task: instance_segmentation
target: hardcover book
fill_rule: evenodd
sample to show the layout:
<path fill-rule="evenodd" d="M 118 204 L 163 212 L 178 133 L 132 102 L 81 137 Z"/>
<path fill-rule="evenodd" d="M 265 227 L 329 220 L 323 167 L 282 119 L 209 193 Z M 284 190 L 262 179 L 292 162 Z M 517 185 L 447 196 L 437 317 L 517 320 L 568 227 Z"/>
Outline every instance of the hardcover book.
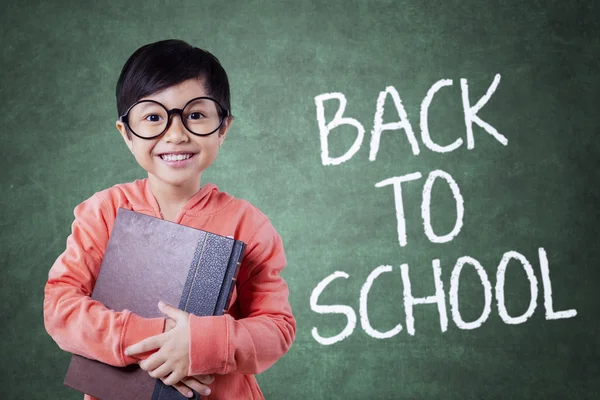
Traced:
<path fill-rule="evenodd" d="M 91 297 L 114 311 L 129 310 L 145 318 L 164 317 L 156 305 L 160 299 L 187 312 L 200 316 L 222 315 L 228 307 L 246 245 L 241 241 L 160 219 L 140 213 L 120 208 L 117 215 L 102 262 L 98 277 Z M 65 385 L 103 400 L 177 400 L 186 398 L 175 389 L 150 376 L 136 364 L 123 367 L 116 367 L 73 354 L 64 382 Z M 196 392 L 194 399 L 200 398 Z"/>

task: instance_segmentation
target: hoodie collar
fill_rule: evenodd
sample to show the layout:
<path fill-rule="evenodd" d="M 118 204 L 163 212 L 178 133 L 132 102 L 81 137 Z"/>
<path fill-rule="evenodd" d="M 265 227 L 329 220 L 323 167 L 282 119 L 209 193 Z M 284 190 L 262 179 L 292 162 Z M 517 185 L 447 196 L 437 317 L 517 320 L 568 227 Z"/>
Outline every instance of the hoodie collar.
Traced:
<path fill-rule="evenodd" d="M 213 192 L 218 191 L 218 188 L 215 184 L 209 183 L 201 187 L 199 191 L 195 194 L 186 202 L 178 213 L 180 218 L 189 210 L 193 209 L 194 214 L 205 212 L 208 207 L 210 197 Z M 151 190 L 147 178 L 142 180 L 145 202 L 147 206 L 143 208 L 149 208 L 154 211 L 155 216 L 160 218 L 160 209 L 157 201 Z"/>

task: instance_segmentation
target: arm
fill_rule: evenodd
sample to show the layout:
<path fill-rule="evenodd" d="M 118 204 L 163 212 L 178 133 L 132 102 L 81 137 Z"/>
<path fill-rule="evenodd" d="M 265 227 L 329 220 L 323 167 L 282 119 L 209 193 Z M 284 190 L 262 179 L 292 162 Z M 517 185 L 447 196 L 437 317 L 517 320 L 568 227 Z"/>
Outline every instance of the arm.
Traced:
<path fill-rule="evenodd" d="M 45 328 L 61 349 L 115 366 L 122 366 L 135 363 L 140 359 L 126 356 L 123 351 L 128 346 L 148 337 L 161 333 L 164 328 L 164 318 L 145 319 L 129 311 L 116 312 L 107 308 L 101 303 L 90 298 L 100 267 L 109 236 L 109 222 L 112 227 L 115 213 L 111 213 L 98 193 L 75 208 L 75 219 L 72 225 L 72 233 L 68 238 L 65 252 L 59 256 L 50 270 L 44 293 L 45 294 L 43 307 Z"/>
<path fill-rule="evenodd" d="M 286 264 L 282 240 L 270 222 L 266 219 L 251 239 L 238 276 L 238 300 L 242 318 L 237 320 L 230 315 L 203 317 L 189 315 L 190 345 L 190 360 L 189 375 L 208 374 L 226 374 L 234 372 L 248 374 L 257 374 L 272 366 L 290 347 L 295 337 L 296 325 L 288 300 L 288 288 L 280 273 Z"/>

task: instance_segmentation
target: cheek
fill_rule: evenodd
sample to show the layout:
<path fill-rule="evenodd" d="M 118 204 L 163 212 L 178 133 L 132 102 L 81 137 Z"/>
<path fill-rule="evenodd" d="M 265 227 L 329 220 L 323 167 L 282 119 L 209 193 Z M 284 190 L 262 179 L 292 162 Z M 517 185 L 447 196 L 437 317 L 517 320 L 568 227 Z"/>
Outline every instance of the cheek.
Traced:
<path fill-rule="evenodd" d="M 155 144 L 153 141 L 142 141 L 142 139 L 139 139 L 132 142 L 132 150 L 136 156 L 136 158 L 139 157 L 144 157 L 151 156 L 152 150 Z"/>
<path fill-rule="evenodd" d="M 201 152 L 205 153 L 207 155 L 211 155 L 211 157 L 216 156 L 217 153 L 220 146 L 219 141 L 216 137 L 210 137 L 198 143 L 201 149 Z"/>
<path fill-rule="evenodd" d="M 142 166 L 148 167 L 152 161 L 153 157 L 152 152 L 153 146 L 150 144 L 134 142 L 132 146 L 132 152 L 137 162 Z"/>

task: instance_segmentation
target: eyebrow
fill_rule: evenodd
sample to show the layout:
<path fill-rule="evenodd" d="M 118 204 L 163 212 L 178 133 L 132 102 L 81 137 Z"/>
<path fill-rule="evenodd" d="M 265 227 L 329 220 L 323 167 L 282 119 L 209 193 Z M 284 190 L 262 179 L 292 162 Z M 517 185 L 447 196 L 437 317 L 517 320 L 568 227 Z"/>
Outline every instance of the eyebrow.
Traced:
<path fill-rule="evenodd" d="M 139 100 L 141 106 L 143 105 L 145 108 L 158 105 L 156 103 L 161 105 L 168 110 L 177 109 L 183 109 L 185 105 L 189 105 L 191 100 L 197 99 L 193 104 L 199 104 L 204 105 L 208 103 L 212 100 L 212 101 L 216 101 L 215 99 L 206 95 L 201 96 L 197 96 L 189 98 L 188 100 L 179 107 L 169 108 L 163 103 L 157 100 L 148 98 L 144 98 Z"/>
<path fill-rule="evenodd" d="M 158 104 L 151 102 L 146 102 L 148 101 L 140 103 L 139 102 L 138 106 L 143 108 L 156 107 L 158 106 Z M 157 102 L 160 104 L 162 104 L 163 103 Z M 154 100 L 153 100 L 151 101 L 156 101 Z M 149 100 L 148 98 L 147 100 Z"/>

